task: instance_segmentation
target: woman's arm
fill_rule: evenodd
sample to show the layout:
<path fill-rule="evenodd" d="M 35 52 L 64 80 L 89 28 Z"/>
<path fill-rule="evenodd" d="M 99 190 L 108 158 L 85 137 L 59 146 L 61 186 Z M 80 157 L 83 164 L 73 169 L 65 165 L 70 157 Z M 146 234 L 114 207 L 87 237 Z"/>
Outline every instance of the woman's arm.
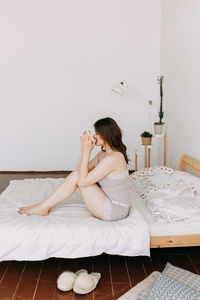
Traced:
<path fill-rule="evenodd" d="M 80 136 L 81 148 L 81 153 L 82 153 L 80 157 L 80 165 L 79 174 L 79 178 L 81 178 L 81 179 L 87 175 L 89 167 L 89 161 L 90 155 L 92 151 L 95 144 L 95 141 L 92 141 L 92 139 L 90 135 L 86 132 L 85 131 L 81 137 Z M 94 164 L 94 158 L 91 163 L 91 165 Z"/>
<path fill-rule="evenodd" d="M 88 168 L 89 170 L 90 171 L 94 169 L 99 161 L 99 153 L 101 152 L 97 153 L 95 157 L 90 161 L 89 162 Z"/>
<path fill-rule="evenodd" d="M 81 151 L 79 156 L 75 170 L 80 170 L 80 167 L 82 159 L 82 151 Z"/>
<path fill-rule="evenodd" d="M 83 156 L 79 173 L 79 180 L 78 182 L 79 186 L 85 187 L 93 184 L 96 183 L 106 176 L 114 170 L 115 170 L 116 162 L 117 162 L 115 157 L 110 156 L 103 159 L 101 161 L 93 170 L 89 172 L 87 166 L 90 154 L 89 153 L 85 153 Z"/>
<path fill-rule="evenodd" d="M 89 171 L 90 171 L 95 168 L 95 167 L 99 160 L 99 153 L 101 152 L 97 153 L 95 157 L 90 161 L 89 162 L 88 167 Z M 81 150 L 77 163 L 75 171 L 76 170 L 80 170 L 81 163 L 82 159 L 82 156 L 83 154 Z"/>
<path fill-rule="evenodd" d="M 90 155 L 94 146 L 95 142 L 91 140 L 91 136 L 86 133 L 81 137 L 81 139 L 82 158 L 81 160 L 79 174 L 78 184 L 83 187 L 91 185 L 97 182 L 103 178 L 114 170 L 117 162 L 116 156 L 109 156 L 101 160 L 101 161 L 90 173 L 88 167 Z"/>

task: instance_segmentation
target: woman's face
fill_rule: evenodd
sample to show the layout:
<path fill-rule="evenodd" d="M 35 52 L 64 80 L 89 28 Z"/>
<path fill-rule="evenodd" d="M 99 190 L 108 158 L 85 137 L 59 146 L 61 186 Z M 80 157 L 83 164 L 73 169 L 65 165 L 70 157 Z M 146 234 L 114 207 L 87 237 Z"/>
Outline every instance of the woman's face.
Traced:
<path fill-rule="evenodd" d="M 98 146 L 102 146 L 106 143 L 104 141 L 99 134 L 95 131 L 95 132 L 93 136 L 94 139 L 96 140 L 95 145 Z"/>

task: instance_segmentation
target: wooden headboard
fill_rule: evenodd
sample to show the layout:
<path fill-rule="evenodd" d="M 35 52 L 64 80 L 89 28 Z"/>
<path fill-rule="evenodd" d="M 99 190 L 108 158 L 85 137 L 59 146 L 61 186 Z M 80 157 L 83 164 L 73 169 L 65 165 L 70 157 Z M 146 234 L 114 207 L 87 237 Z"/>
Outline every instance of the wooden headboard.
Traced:
<path fill-rule="evenodd" d="M 200 162 L 190 157 L 185 154 L 183 154 L 180 159 L 180 169 L 181 171 L 185 171 L 187 167 L 191 169 L 197 173 L 198 174 L 200 174 Z"/>

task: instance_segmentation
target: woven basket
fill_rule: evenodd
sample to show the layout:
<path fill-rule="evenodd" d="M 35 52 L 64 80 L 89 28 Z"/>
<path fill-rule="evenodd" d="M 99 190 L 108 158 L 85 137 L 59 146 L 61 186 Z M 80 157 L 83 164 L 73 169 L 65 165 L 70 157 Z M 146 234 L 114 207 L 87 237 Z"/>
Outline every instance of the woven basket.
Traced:
<path fill-rule="evenodd" d="M 152 137 L 142 137 L 142 145 L 151 145 L 152 139 Z"/>

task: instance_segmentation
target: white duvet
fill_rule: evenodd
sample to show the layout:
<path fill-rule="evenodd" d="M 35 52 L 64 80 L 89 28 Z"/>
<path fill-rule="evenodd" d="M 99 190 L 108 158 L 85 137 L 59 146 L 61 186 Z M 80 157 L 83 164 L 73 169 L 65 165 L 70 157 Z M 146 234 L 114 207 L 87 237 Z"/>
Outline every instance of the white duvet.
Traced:
<path fill-rule="evenodd" d="M 150 256 L 149 247 L 150 236 L 148 223 L 137 209 L 132 208 L 129 216 L 125 219 L 118 221 L 106 222 L 92 217 L 82 201 L 78 191 L 69 199 L 53 209 L 48 216 L 28 216 L 18 214 L 18 209 L 23 206 L 31 205 L 42 200 L 55 189 L 57 185 L 61 183 L 63 179 L 35 179 L 13 180 L 7 188 L 0 196 L 0 238 L 1 242 L 0 253 L 0 260 L 42 260 L 51 257 L 73 258 L 99 255 L 104 252 L 110 254 L 133 256 L 143 255 Z"/>

